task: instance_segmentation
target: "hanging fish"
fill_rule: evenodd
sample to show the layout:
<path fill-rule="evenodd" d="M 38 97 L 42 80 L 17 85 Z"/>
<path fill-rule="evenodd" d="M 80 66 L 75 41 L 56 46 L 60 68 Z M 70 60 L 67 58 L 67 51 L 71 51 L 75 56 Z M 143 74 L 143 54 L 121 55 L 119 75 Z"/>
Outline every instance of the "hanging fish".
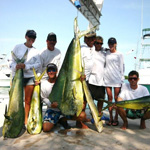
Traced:
<path fill-rule="evenodd" d="M 5 113 L 4 117 L 5 117 L 2 133 L 4 138 L 6 137 L 10 138 L 14 138 L 18 136 L 20 133 L 23 127 L 24 123 L 24 113 L 23 96 L 23 69 L 18 69 L 15 74 L 12 85 L 10 90 L 9 97 L 9 106 L 7 111 L 7 107 L 6 106 Z M 12 57 L 13 57 L 17 64 L 22 63 L 24 63 L 27 57 L 27 50 L 22 59 L 18 59 L 12 51 Z"/>

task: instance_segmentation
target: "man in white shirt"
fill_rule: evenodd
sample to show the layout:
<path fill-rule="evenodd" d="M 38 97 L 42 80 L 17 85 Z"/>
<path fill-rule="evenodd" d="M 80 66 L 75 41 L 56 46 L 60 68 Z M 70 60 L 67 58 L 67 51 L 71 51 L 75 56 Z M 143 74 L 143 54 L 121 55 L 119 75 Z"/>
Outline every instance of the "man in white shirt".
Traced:
<path fill-rule="evenodd" d="M 145 87 L 141 85 L 139 85 L 137 84 L 139 79 L 139 75 L 137 71 L 131 71 L 128 76 L 128 79 L 129 83 L 127 83 L 123 84 L 122 89 L 121 87 L 121 91 L 118 97 L 118 101 L 127 100 L 137 99 L 138 98 L 150 95 L 148 89 Z M 139 110 L 134 110 L 128 109 L 124 110 L 123 108 L 119 107 L 118 108 L 118 112 L 121 117 L 123 121 L 123 126 L 121 128 L 124 130 L 126 130 L 128 126 L 128 124 L 127 117 L 133 119 L 137 118 L 141 118 L 140 128 L 143 129 L 147 128 L 146 127 L 145 122 L 146 119 L 150 119 L 150 112 L 144 112 L 143 114 L 141 110 L 139 113 Z M 134 116 L 132 113 L 133 111 L 135 114 Z M 135 115 L 138 114 L 139 114 L 140 112 L 140 115 Z"/>
<path fill-rule="evenodd" d="M 58 68 L 59 68 L 61 56 L 61 54 L 60 50 L 55 47 L 55 46 L 57 42 L 57 37 L 55 33 L 52 32 L 48 34 L 46 42 L 47 42 L 47 48 L 45 48 L 45 49 L 41 51 L 40 55 L 41 63 L 41 73 L 45 70 L 47 65 L 50 63 L 54 63 L 57 67 Z M 48 79 L 48 76 L 46 72 L 42 79 Z"/>
<path fill-rule="evenodd" d="M 91 93 L 91 95 L 93 99 L 98 101 L 97 106 L 100 116 L 101 114 L 102 116 L 101 111 L 103 106 L 103 102 L 99 99 L 104 99 L 105 95 L 105 88 L 103 83 L 103 79 L 105 63 L 105 59 L 106 59 L 105 57 L 106 53 L 103 47 L 102 48 L 103 42 L 103 38 L 101 36 L 97 36 L 96 39 L 95 44 L 94 42 L 95 49 L 93 53 L 93 63 L 94 63 L 89 79 L 89 89 Z"/>
<path fill-rule="evenodd" d="M 92 32 L 87 34 L 86 34 L 84 38 L 84 43 L 86 44 L 81 45 L 81 49 L 82 65 L 83 67 L 85 72 L 84 72 L 86 77 L 86 81 L 90 80 L 89 79 L 89 77 L 93 67 L 93 61 L 92 56 L 93 58 L 93 53 L 95 50 L 94 44 L 96 37 L 96 33 Z"/>

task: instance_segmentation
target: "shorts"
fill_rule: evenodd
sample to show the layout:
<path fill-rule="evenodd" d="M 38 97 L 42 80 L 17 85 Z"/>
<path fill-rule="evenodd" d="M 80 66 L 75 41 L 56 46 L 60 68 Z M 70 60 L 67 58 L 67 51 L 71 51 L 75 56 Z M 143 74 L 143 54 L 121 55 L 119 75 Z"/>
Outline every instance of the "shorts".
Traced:
<path fill-rule="evenodd" d="M 56 111 L 51 109 L 47 109 L 45 113 L 45 115 L 43 119 L 43 122 L 47 121 L 53 124 L 59 123 L 58 122 L 61 115 L 61 112 L 60 111 Z"/>
<path fill-rule="evenodd" d="M 99 86 L 88 84 L 89 89 L 92 97 L 94 100 L 98 100 L 106 98 L 105 97 L 105 87 L 103 86 Z"/>
<path fill-rule="evenodd" d="M 126 111 L 127 118 L 133 119 L 142 118 L 144 115 L 144 110 L 135 110 L 129 109 L 125 109 Z"/>
<path fill-rule="evenodd" d="M 34 85 L 35 83 L 35 77 L 32 77 L 28 78 L 24 78 L 23 81 L 24 86 L 30 85 Z"/>

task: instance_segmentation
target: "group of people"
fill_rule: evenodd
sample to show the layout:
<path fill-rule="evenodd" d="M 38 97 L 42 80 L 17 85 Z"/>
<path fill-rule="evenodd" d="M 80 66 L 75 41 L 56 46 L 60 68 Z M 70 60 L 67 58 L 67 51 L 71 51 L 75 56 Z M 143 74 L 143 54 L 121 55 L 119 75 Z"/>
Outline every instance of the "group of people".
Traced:
<path fill-rule="evenodd" d="M 84 36 L 84 45 L 81 45 L 81 49 L 82 65 L 85 72 L 85 76 L 80 79 L 82 80 L 86 80 L 88 86 L 93 100 L 97 100 L 97 106 L 100 116 L 103 116 L 102 111 L 103 103 L 102 99 L 105 99 L 105 90 L 107 93 L 108 101 L 112 102 L 114 97 L 115 101 L 128 100 L 144 96 L 149 95 L 148 89 L 144 87 L 137 84 L 139 77 L 138 72 L 134 71 L 129 73 L 129 85 L 123 84 L 124 78 L 124 64 L 123 57 L 122 53 L 117 51 L 117 42 L 115 38 L 109 38 L 108 43 L 109 49 L 103 48 L 103 38 L 100 36 L 96 36 L 96 33 L 90 32 Z M 26 42 L 22 44 L 16 45 L 13 51 L 17 58 L 21 59 L 28 50 L 27 58 L 24 63 L 16 63 L 13 57 L 11 58 L 10 67 L 12 71 L 12 75 L 15 75 L 16 70 L 20 69 L 24 69 L 24 80 L 25 106 L 25 126 L 27 123 L 30 108 L 30 104 L 34 87 L 35 86 L 34 75 L 32 70 L 34 66 L 36 72 L 40 75 L 47 67 L 47 72 L 43 77 L 41 83 L 41 97 L 42 101 L 46 104 L 48 108 L 45 114 L 43 121 L 43 131 L 47 132 L 53 128 L 55 124 L 59 122 L 65 128 L 71 128 L 66 121 L 70 118 L 77 121 L 77 126 L 84 128 L 89 128 L 83 123 L 88 120 L 85 113 L 86 103 L 86 99 L 84 96 L 84 107 L 82 112 L 79 117 L 73 116 L 64 116 L 58 108 L 57 102 L 51 103 L 48 98 L 50 93 L 57 78 L 58 69 L 60 66 L 61 55 L 61 51 L 55 47 L 57 40 L 57 36 L 53 32 L 49 33 L 46 40 L 47 48 L 43 50 L 39 53 L 33 45 L 36 39 L 36 32 L 33 30 L 28 30 L 25 35 Z M 109 108 L 110 119 L 107 125 L 111 125 L 116 126 L 119 124 L 118 119 L 118 112 L 121 117 L 123 121 L 122 129 L 126 129 L 128 127 L 127 116 L 127 110 L 113 106 Z M 150 118 L 150 112 L 145 112 L 141 118 L 141 128 L 146 128 L 145 124 L 145 120 Z M 113 116 L 112 109 L 116 109 L 114 118 Z M 112 87 L 114 89 L 112 92 Z"/>

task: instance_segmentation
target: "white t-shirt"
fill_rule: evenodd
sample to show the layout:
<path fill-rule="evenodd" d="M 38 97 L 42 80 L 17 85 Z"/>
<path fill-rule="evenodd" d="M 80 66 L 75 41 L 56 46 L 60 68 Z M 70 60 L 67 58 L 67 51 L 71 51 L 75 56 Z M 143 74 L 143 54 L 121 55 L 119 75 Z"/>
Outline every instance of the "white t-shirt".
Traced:
<path fill-rule="evenodd" d="M 58 65 L 60 65 L 61 53 L 59 49 L 55 48 L 54 49 L 53 51 L 46 49 L 45 49 L 40 52 L 41 64 L 41 69 L 40 69 L 42 74 L 43 70 L 44 71 L 49 63 L 53 63 L 57 66 L 58 70 L 60 66 Z M 45 73 L 42 79 L 47 79 L 48 76 L 47 73 Z"/>
<path fill-rule="evenodd" d="M 105 53 L 102 47 L 101 51 L 96 51 L 96 49 L 93 53 L 93 66 L 92 71 L 89 78 L 89 83 L 93 85 L 99 86 L 103 86 L 104 83 L 103 82 L 104 71 L 105 61 L 106 51 Z"/>
<path fill-rule="evenodd" d="M 141 85 L 138 85 L 138 88 L 134 90 L 133 88 L 132 90 L 129 83 L 124 83 L 122 86 L 121 91 L 118 97 L 122 98 L 124 100 L 130 100 L 146 96 L 150 95 L 148 89 L 145 87 Z"/>
<path fill-rule="evenodd" d="M 34 76 L 33 71 L 33 67 L 35 68 L 36 72 L 38 72 L 40 68 L 41 64 L 39 55 L 37 49 L 33 48 L 35 47 L 29 48 L 24 44 L 19 44 L 18 46 L 17 44 L 13 50 L 14 55 L 15 54 L 18 59 L 22 59 L 27 50 L 28 50 L 27 58 L 24 63 L 25 65 L 25 69 L 23 69 L 24 73 L 24 78 L 29 78 Z M 14 77 L 16 70 L 16 66 L 17 64 L 13 57 L 11 57 L 9 66 L 10 66 L 11 71 L 12 69 L 12 76 Z"/>
<path fill-rule="evenodd" d="M 82 61 L 82 65 L 84 69 L 84 72 L 86 76 L 86 81 L 89 80 L 89 77 L 91 73 L 93 66 L 93 61 L 92 56 L 93 58 L 93 52 L 95 51 L 94 46 L 91 48 L 84 44 L 84 45 L 81 46 L 81 53 Z"/>
<path fill-rule="evenodd" d="M 42 102 L 43 102 L 50 108 L 51 107 L 51 103 L 49 99 L 49 96 L 52 90 L 54 83 L 51 83 L 47 80 L 41 80 L 41 98 Z M 52 108 L 50 109 L 57 111 L 61 111 L 57 108 Z"/>
<path fill-rule="evenodd" d="M 123 84 L 124 76 L 124 63 L 123 56 L 120 52 L 116 51 L 115 53 L 110 53 L 112 52 L 108 51 L 106 53 L 106 65 L 104 73 L 104 85 L 107 87 L 121 87 L 122 82 Z"/>

